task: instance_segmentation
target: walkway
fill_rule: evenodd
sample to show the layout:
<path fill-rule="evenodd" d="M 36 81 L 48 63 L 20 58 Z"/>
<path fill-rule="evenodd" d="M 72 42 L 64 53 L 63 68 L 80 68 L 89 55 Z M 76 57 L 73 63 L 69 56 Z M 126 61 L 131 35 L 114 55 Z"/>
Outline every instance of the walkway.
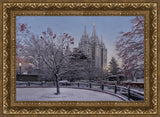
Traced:
<path fill-rule="evenodd" d="M 54 95 L 55 91 L 56 93 L 56 88 L 16 88 L 16 100 L 19 101 L 123 101 L 122 99 L 116 96 L 101 92 L 94 91 L 90 90 L 79 89 L 67 88 L 60 88 L 61 95 Z"/>

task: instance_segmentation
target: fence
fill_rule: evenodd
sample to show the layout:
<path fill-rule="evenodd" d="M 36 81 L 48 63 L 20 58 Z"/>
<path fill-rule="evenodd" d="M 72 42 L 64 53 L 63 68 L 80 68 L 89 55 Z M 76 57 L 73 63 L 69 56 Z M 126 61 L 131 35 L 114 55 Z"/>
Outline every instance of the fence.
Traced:
<path fill-rule="evenodd" d="M 89 89 L 93 89 L 98 91 L 107 92 L 114 94 L 120 95 L 124 97 L 128 98 L 128 100 L 144 100 L 144 92 L 139 91 L 134 89 L 131 89 L 129 86 L 127 87 L 110 84 L 93 83 L 87 83 L 77 82 L 73 82 L 69 83 L 68 82 L 64 83 L 59 83 L 60 87 L 81 88 Z M 51 82 L 45 82 L 41 81 L 43 82 L 16 82 L 16 87 L 54 87 L 56 86 L 55 83 Z"/>

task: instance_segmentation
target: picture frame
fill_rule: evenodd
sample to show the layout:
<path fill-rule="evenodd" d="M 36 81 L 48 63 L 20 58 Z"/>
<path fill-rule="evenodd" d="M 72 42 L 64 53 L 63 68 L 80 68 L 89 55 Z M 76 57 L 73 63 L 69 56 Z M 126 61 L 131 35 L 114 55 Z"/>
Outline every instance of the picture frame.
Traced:
<path fill-rule="evenodd" d="M 87 116 L 105 116 L 109 114 L 111 116 L 121 115 L 125 116 L 129 115 L 146 116 L 155 115 L 155 116 L 159 114 L 158 105 L 158 96 L 160 96 L 160 93 L 158 93 L 158 84 L 160 83 L 158 80 L 160 68 L 160 64 L 159 60 L 160 52 L 158 51 L 160 48 L 159 38 L 160 36 L 159 30 L 160 26 L 158 24 L 159 13 L 158 11 L 160 4 L 158 0 L 153 1 L 147 0 L 143 0 L 143 2 L 136 2 L 132 0 L 128 1 L 108 1 L 104 0 L 98 1 L 99 0 L 91 1 L 92 0 L 76 1 L 71 0 L 57 1 L 50 0 L 44 1 L 33 1 L 27 0 L 21 1 L 15 0 L 11 1 L 7 1 L 3 0 L 5 1 L 1 1 L 0 8 L 1 13 L 0 14 L 2 20 L 0 23 L 1 29 L 0 53 L 1 62 L 0 63 L 0 76 L 2 76 L 0 83 L 0 87 L 1 91 L 0 95 L 2 103 L 0 105 L 0 114 L 2 117 L 9 116 L 67 116 L 74 116 L 78 115 Z M 144 59 L 145 67 L 144 73 L 145 79 L 145 92 L 145 96 L 144 101 L 127 101 L 123 102 L 113 101 L 93 101 L 89 102 L 85 101 L 60 101 L 56 102 L 52 101 L 16 101 L 15 97 L 16 97 L 16 77 L 15 68 L 16 64 L 15 60 L 16 54 L 15 55 L 16 47 L 15 26 L 16 16 L 20 16 L 49 16 L 47 15 L 56 16 L 120 16 L 134 16 L 141 15 L 145 17 L 145 53 L 145 61 Z"/>

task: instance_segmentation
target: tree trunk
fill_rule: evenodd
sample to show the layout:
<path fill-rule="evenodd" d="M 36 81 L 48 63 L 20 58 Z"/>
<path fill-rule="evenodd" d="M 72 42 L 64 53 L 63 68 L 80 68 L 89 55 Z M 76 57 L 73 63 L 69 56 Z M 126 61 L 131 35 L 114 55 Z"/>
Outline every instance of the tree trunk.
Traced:
<path fill-rule="evenodd" d="M 130 76 L 131 74 L 131 80 L 134 81 L 134 76 L 131 71 Z"/>
<path fill-rule="evenodd" d="M 59 85 L 58 77 L 59 76 L 55 75 L 56 79 L 56 83 L 57 93 L 56 92 L 57 95 L 60 94 L 60 90 Z"/>

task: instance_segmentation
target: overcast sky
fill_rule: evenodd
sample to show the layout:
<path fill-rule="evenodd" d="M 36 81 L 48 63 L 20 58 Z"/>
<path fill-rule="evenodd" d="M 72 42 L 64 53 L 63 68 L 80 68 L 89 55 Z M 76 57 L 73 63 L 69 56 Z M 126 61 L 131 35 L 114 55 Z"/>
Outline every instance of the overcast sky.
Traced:
<path fill-rule="evenodd" d="M 120 65 L 120 60 L 117 55 L 117 53 L 115 49 L 115 43 L 117 40 L 118 35 L 119 37 L 119 32 L 132 30 L 131 29 L 131 27 L 132 25 L 130 21 L 132 19 L 136 17 L 134 16 L 17 16 L 17 23 L 24 23 L 31 27 L 31 32 L 32 32 L 38 35 L 41 35 L 43 31 L 46 31 L 47 27 L 50 27 L 54 33 L 58 34 L 63 33 L 69 33 L 73 38 L 74 36 L 75 42 L 74 47 L 77 47 L 81 37 L 84 31 L 84 26 L 86 26 L 87 32 L 89 36 L 91 36 L 93 28 L 93 23 L 95 23 L 96 31 L 99 38 L 102 36 L 103 40 L 108 51 L 108 64 L 112 56 L 116 58 Z"/>

